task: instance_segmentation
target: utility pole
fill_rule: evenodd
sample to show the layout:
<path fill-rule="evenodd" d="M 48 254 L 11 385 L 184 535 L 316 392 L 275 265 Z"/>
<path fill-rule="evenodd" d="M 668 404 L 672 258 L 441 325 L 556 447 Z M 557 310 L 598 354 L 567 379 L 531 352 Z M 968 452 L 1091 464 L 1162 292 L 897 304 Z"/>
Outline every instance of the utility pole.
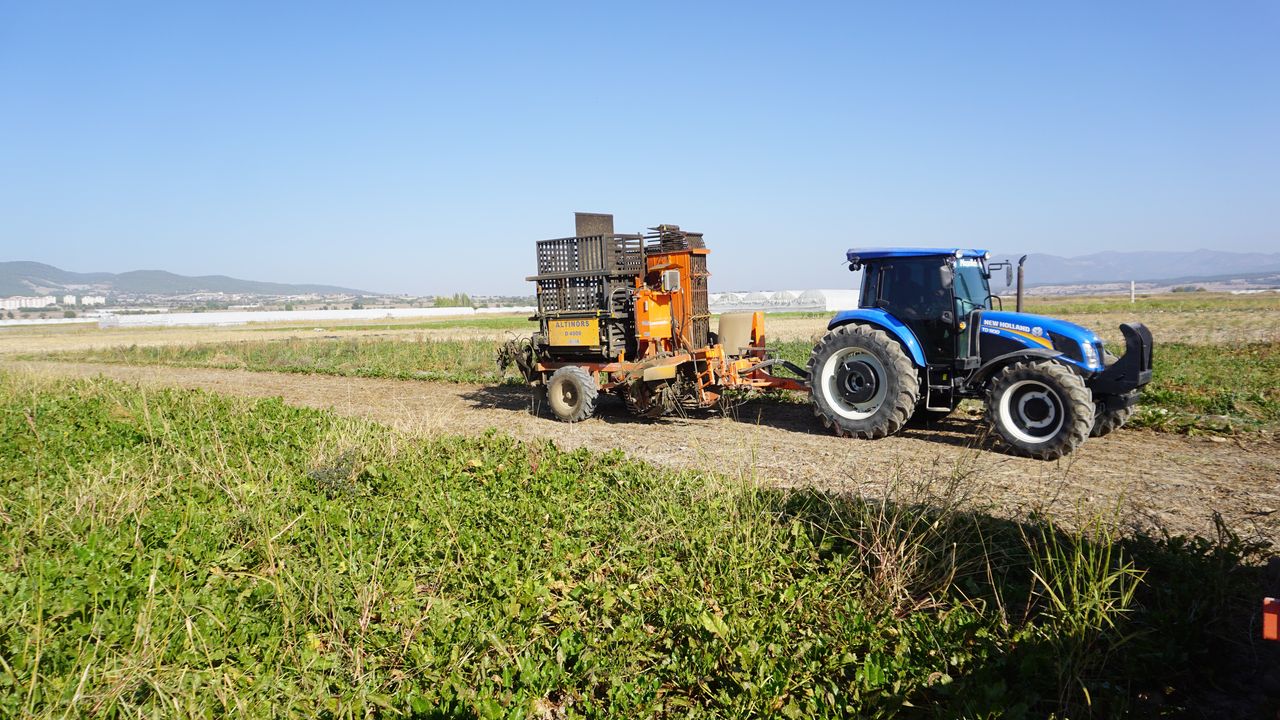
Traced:
<path fill-rule="evenodd" d="M 1131 304 L 1136 303 L 1136 282 L 1131 279 Z"/>

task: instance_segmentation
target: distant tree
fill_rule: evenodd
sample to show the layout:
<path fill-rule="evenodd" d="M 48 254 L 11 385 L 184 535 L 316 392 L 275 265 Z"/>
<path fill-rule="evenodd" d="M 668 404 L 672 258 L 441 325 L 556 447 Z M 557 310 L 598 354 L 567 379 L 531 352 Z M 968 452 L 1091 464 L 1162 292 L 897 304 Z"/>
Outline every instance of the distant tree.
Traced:
<path fill-rule="evenodd" d="M 67 310 L 63 312 L 63 317 L 68 319 L 72 318 L 76 318 L 77 316 L 76 312 L 71 310 Z"/>
<path fill-rule="evenodd" d="M 284 307 L 285 312 L 286 311 L 293 311 L 295 306 L 291 303 L 286 303 Z"/>
<path fill-rule="evenodd" d="M 10 310 L 7 314 L 8 319 L 14 319 L 15 317 L 14 313 Z"/>
<path fill-rule="evenodd" d="M 437 307 L 473 307 L 473 300 L 466 293 L 457 293 L 450 297 L 436 297 L 434 304 Z"/>

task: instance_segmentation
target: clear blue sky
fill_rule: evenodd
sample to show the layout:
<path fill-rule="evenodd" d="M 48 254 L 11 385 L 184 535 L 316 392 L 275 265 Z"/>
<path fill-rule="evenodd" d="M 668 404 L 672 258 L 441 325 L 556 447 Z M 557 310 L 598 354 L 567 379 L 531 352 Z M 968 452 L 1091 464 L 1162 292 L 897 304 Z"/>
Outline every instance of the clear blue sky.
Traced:
<path fill-rule="evenodd" d="M 530 292 L 534 240 L 571 234 L 574 210 L 614 212 L 623 231 L 667 221 L 705 232 L 712 250 L 713 289 L 845 286 L 852 280 L 839 261 L 851 245 L 952 244 L 1073 255 L 1121 249 L 1280 251 L 1280 2 L 599 3 L 73 3 L 0 0 L 0 259 L 31 259 L 78 271 L 155 269 L 410 292 Z"/>

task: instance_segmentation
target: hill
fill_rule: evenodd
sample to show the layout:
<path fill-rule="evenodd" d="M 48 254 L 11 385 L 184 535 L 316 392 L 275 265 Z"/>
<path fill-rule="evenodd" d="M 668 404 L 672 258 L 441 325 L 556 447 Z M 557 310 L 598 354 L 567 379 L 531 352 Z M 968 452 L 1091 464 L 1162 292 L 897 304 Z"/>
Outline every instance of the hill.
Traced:
<path fill-rule="evenodd" d="M 158 270 L 139 270 L 116 274 L 99 272 L 85 273 L 70 272 L 47 264 L 27 261 L 0 262 L 0 297 L 15 295 L 40 295 L 89 292 L 99 294 L 127 293 L 134 294 L 181 294 L 203 292 L 220 292 L 234 294 L 278 295 L 327 294 L 371 295 L 376 293 L 336 286 L 313 284 L 291 284 L 244 280 L 221 275 L 185 276 Z"/>
<path fill-rule="evenodd" d="M 1280 271 L 1280 253 L 1245 253 L 1205 250 L 1185 251 L 1187 252 L 1155 251 L 1128 252 L 1110 251 L 1071 258 L 1039 253 L 1030 254 L 1027 261 L 1027 276 L 1029 284 L 1073 284 L 1136 281 L 1152 281 L 1220 279 L 1236 276 L 1249 276 Z M 995 260 L 1017 260 L 1018 256 L 1000 255 Z"/>

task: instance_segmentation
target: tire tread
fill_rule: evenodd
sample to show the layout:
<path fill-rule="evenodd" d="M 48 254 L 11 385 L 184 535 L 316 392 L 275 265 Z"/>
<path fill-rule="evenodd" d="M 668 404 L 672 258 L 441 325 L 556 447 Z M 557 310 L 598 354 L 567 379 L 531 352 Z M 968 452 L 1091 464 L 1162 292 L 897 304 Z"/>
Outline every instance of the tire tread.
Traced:
<path fill-rule="evenodd" d="M 919 380 L 915 365 L 899 343 L 882 330 L 865 324 L 851 323 L 828 331 L 813 348 L 808 364 L 809 383 L 814 414 L 824 425 L 838 436 L 866 439 L 879 439 L 898 432 L 910 419 L 916 407 L 919 396 Z M 867 425 L 865 421 L 853 421 L 842 418 L 825 408 L 825 399 L 821 397 L 814 385 L 822 364 L 833 352 L 855 345 L 872 349 L 879 348 L 889 361 L 885 370 L 902 379 L 893 397 L 886 397 L 884 402 L 890 405 L 890 411 L 877 418 L 873 424 Z"/>
<path fill-rule="evenodd" d="M 549 394 L 556 383 L 558 377 L 564 377 L 566 382 L 574 382 L 578 387 L 583 401 L 575 413 L 569 417 L 562 417 L 555 413 L 554 407 L 548 401 L 548 405 L 552 410 L 552 414 L 562 421 L 571 423 L 580 422 L 590 418 L 595 412 L 599 399 L 599 388 L 593 376 L 580 366 L 566 366 L 558 369 L 552 374 L 546 386 L 546 390 Z"/>
<path fill-rule="evenodd" d="M 1043 460 L 1055 460 L 1071 453 L 1090 436 L 1094 422 L 1094 404 L 1092 393 L 1079 376 L 1061 363 L 1050 360 L 1014 362 L 999 371 L 989 385 L 986 402 L 988 421 L 996 433 L 1015 454 Z M 998 401 L 1002 390 L 1019 381 L 1028 379 L 1044 381 L 1048 379 L 1066 394 L 1063 402 L 1071 406 L 1070 421 L 1064 428 L 1066 432 L 1060 431 L 1056 442 L 1032 446 L 1006 433 L 999 419 Z"/>

